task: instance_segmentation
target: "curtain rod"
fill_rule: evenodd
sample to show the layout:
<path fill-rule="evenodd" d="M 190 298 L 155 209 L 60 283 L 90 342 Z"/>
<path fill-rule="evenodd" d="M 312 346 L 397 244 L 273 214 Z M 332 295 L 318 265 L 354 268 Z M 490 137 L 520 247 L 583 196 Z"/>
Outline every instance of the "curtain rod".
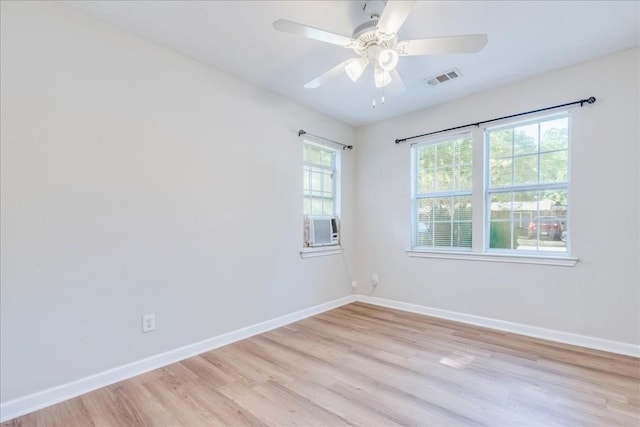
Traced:
<path fill-rule="evenodd" d="M 501 117 L 468 124 L 464 125 L 418 135 L 404 138 L 396 139 L 394 143 L 398 144 L 413 139 L 450 131 L 474 126 L 478 127 L 483 124 L 520 116 L 569 106 L 580 104 L 581 108 L 585 103 L 592 104 L 596 101 L 596 97 L 590 97 L 587 99 L 583 99 L 576 101 L 539 109 L 529 111 Z"/>
<path fill-rule="evenodd" d="M 338 145 L 341 146 L 343 150 L 347 149 L 352 150 L 354 146 L 350 145 L 342 144 L 342 143 L 323 137 L 309 133 L 301 129 L 301 130 L 298 131 L 298 136 L 307 135 L 309 135 L 319 139 L 333 143 Z"/>

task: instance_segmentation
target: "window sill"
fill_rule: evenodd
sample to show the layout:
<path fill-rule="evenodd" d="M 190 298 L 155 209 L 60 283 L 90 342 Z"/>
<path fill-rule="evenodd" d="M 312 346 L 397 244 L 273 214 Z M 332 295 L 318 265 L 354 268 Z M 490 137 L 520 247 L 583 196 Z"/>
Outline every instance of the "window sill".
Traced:
<path fill-rule="evenodd" d="M 343 254 L 343 248 L 339 245 L 332 245 L 334 246 L 314 247 L 313 248 L 307 247 L 303 248 L 300 252 L 301 258 L 308 258 L 324 256 Z"/>
<path fill-rule="evenodd" d="M 483 254 L 454 252 L 440 252 L 420 250 L 407 250 L 406 252 L 409 257 L 445 259 L 452 259 L 476 261 L 512 263 L 533 264 L 574 267 L 579 260 L 578 258 L 564 257 L 555 257 L 530 255 Z"/>

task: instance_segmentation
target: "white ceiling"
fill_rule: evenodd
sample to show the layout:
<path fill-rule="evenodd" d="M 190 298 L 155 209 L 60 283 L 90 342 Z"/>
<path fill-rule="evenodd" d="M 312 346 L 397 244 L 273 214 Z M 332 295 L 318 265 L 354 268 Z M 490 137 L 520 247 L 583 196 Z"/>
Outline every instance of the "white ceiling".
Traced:
<path fill-rule="evenodd" d="M 275 31 L 272 26 L 273 21 L 284 18 L 349 36 L 355 27 L 366 20 L 362 11 L 363 1 L 258 1 L 66 1 L 66 3 L 83 12 L 297 102 L 354 125 L 362 125 L 439 104 L 493 87 L 632 47 L 640 44 L 640 1 L 419 1 L 398 33 L 400 40 L 482 33 L 488 34 L 488 45 L 477 54 L 442 55 L 419 57 L 401 57 L 398 68 L 407 90 L 399 95 L 386 94 L 386 104 L 379 105 L 381 90 L 374 87 L 371 67 L 355 84 L 344 74 L 317 89 L 304 89 L 303 84 L 354 55 L 352 51 L 338 46 Z M 426 86 L 422 80 L 455 67 L 462 71 L 463 77 L 437 86 Z M 372 108 L 373 96 L 378 97 L 378 107 Z"/>

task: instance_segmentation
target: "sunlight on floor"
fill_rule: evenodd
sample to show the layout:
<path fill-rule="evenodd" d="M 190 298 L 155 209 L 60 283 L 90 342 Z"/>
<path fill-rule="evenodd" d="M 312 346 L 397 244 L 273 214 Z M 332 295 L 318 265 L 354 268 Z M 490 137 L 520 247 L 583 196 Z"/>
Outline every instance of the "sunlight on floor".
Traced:
<path fill-rule="evenodd" d="M 464 369 L 468 365 L 474 360 L 474 356 L 464 355 L 466 356 L 450 357 L 444 357 L 440 359 L 440 363 L 456 368 L 460 369 Z"/>

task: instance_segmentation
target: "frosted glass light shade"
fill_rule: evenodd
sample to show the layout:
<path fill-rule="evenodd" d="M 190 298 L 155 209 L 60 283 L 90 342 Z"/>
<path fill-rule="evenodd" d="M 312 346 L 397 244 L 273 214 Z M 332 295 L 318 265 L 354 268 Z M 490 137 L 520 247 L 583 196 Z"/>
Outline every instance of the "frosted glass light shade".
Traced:
<path fill-rule="evenodd" d="M 368 64 L 368 59 L 365 57 L 359 57 L 361 58 L 354 59 L 348 63 L 345 67 L 345 71 L 349 78 L 353 81 L 357 81 L 365 70 Z"/>
<path fill-rule="evenodd" d="M 387 85 L 391 82 L 391 76 L 389 72 L 381 68 L 382 67 L 377 66 L 375 69 L 374 79 L 375 81 L 375 86 L 379 88 L 383 87 Z"/>
<path fill-rule="evenodd" d="M 391 49 L 384 49 L 379 52 L 377 59 L 377 63 L 383 70 L 387 71 L 391 71 L 395 68 L 397 64 L 399 59 L 398 54 L 395 50 Z"/>

